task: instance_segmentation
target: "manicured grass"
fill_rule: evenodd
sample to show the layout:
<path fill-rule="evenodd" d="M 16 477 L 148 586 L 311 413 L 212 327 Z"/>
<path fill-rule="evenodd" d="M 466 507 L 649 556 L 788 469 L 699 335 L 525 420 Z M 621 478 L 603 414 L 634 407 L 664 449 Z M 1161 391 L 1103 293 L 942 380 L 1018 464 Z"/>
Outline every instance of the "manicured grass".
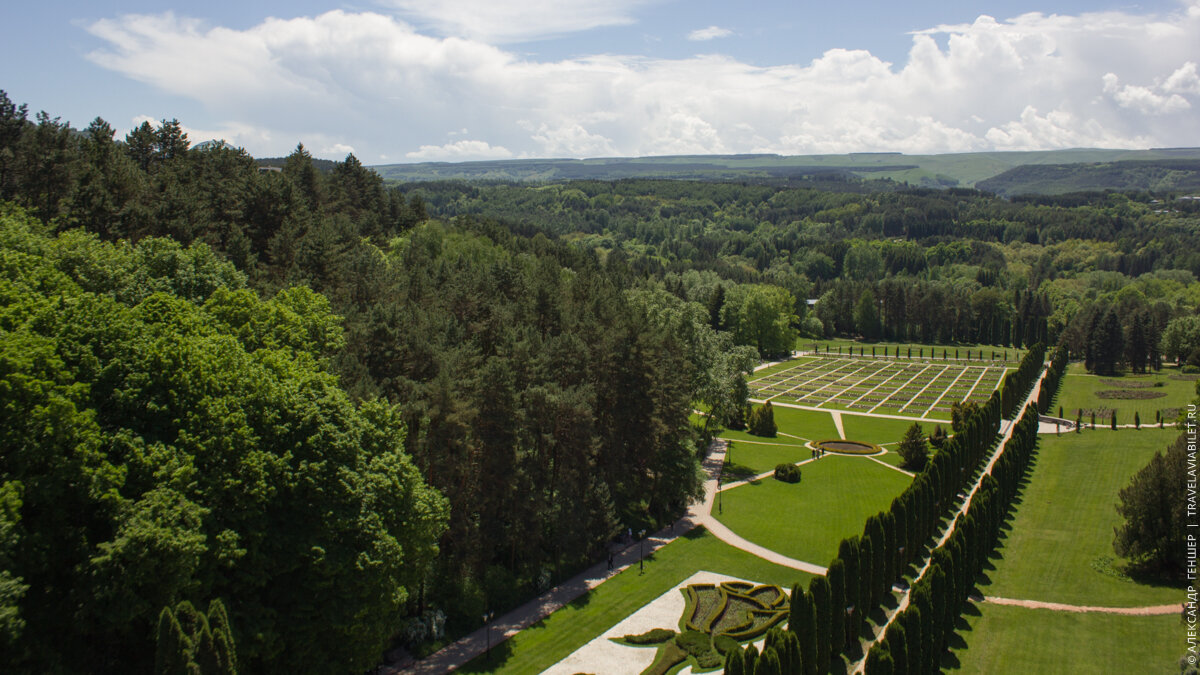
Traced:
<path fill-rule="evenodd" d="M 803 357 L 796 359 L 790 359 L 761 369 L 754 372 L 747 376 L 747 381 L 752 381 L 783 371 L 791 370 L 799 368 L 801 369 L 808 364 L 816 363 L 817 359 L 809 357 Z"/>
<path fill-rule="evenodd" d="M 1057 414 L 1058 406 L 1062 407 L 1067 418 L 1075 419 L 1077 409 L 1083 409 L 1083 423 L 1090 423 L 1090 410 L 1117 410 L 1117 424 L 1132 424 L 1134 412 L 1138 411 L 1143 427 L 1154 423 L 1156 410 L 1185 407 L 1195 396 L 1195 382 L 1173 379 L 1169 376 L 1177 374 L 1177 369 L 1165 368 L 1158 373 L 1143 375 L 1127 375 L 1123 377 L 1110 377 L 1082 374 L 1075 374 L 1077 364 L 1073 364 L 1064 380 L 1062 389 L 1050 408 Z M 1160 393 L 1166 393 L 1165 397 L 1139 400 L 1099 398 L 1096 394 L 1101 391 L 1127 389 L 1131 390 Z M 1097 423 L 1110 421 L 1107 413 L 1097 412 Z M 1144 386 L 1156 382 L 1164 383 L 1162 387 Z M 1137 386 L 1133 387 L 1121 386 L 1127 383 Z"/>
<path fill-rule="evenodd" d="M 966 644 L 952 638 L 952 655 L 943 659 L 943 671 L 993 674 L 998 673 L 1159 673 L 1178 672 L 1178 659 L 1186 653 L 1185 632 L 1178 615 L 1154 616 L 1131 616 L 1061 612 L 981 603 L 967 609 L 967 629 L 959 622 L 958 635 Z"/>
<path fill-rule="evenodd" d="M 878 444 L 887 444 L 898 443 L 903 437 L 908 428 L 915 422 L 912 421 L 854 415 L 843 413 L 842 418 L 842 424 L 848 439 Z M 936 423 L 922 422 L 920 425 L 927 436 L 933 429 Z M 943 428 L 948 430 L 949 425 L 943 424 Z M 888 449 L 894 449 L 893 445 Z"/>
<path fill-rule="evenodd" d="M 809 440 L 819 440 L 838 437 L 832 416 L 828 412 L 802 410 L 773 404 L 774 416 L 778 431 Z"/>
<path fill-rule="evenodd" d="M 696 572 L 705 570 L 763 583 L 780 585 L 789 588 L 797 581 L 807 585 L 811 575 L 770 563 L 726 545 L 700 527 L 656 552 L 646 563 L 642 575 L 635 565 L 510 639 L 493 647 L 491 662 L 481 656 L 466 665 L 457 672 L 473 673 L 537 674 L 551 666 Z"/>
<path fill-rule="evenodd" d="M 803 447 L 806 441 L 804 439 L 800 439 L 778 434 L 774 437 L 765 437 L 752 435 L 745 431 L 725 430 L 720 435 L 721 438 L 729 439 L 731 441 L 738 441 L 755 445 L 765 445 L 799 447 Z"/>
<path fill-rule="evenodd" d="M 1001 552 L 1003 559 L 995 562 L 996 570 L 989 572 L 991 583 L 980 587 L 986 595 L 1072 604 L 1127 607 L 1157 605 L 1180 601 L 1180 590 L 1137 583 L 1113 569 L 1115 554 L 1112 547 L 1114 528 L 1123 522 L 1115 509 L 1119 491 L 1156 452 L 1165 449 L 1178 433 L 1172 430 L 1096 430 L 1042 436 L 1034 467 Z"/>
<path fill-rule="evenodd" d="M 790 557 L 824 566 L 834 557 L 841 539 L 861 533 L 866 518 L 886 508 L 912 479 L 863 457 L 828 455 L 817 461 L 804 465 L 800 484 L 788 484 L 769 478 L 726 491 L 723 496 L 723 511 L 719 518 L 727 526 L 748 540 Z"/>
<path fill-rule="evenodd" d="M 875 459 L 896 467 L 902 467 L 903 462 L 894 445 L 885 449 L 887 450 L 886 454 L 874 456 Z"/>
<path fill-rule="evenodd" d="M 780 463 L 794 463 L 810 458 L 812 453 L 811 449 L 794 446 L 779 446 L 750 443 L 739 441 L 731 441 L 726 455 L 725 480 L 727 482 L 736 477 L 749 477 L 771 471 Z"/>

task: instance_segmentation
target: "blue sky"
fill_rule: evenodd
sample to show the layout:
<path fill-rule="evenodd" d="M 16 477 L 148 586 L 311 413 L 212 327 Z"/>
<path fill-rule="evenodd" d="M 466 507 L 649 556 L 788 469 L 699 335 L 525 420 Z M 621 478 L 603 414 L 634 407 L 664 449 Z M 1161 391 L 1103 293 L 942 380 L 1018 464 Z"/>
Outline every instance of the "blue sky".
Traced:
<path fill-rule="evenodd" d="M 758 152 L 805 154 L 862 151 L 945 152 L 1093 147 L 1200 146 L 1200 0 L 1165 0 L 1141 3 L 1049 1 L 985 2 L 732 2 L 706 0 L 362 0 L 353 3 L 216 1 L 203 3 L 120 2 L 25 2 L 0 11 L 0 86 L 12 99 L 84 127 L 97 114 L 123 132 L 145 119 L 179 118 L 193 142 L 221 137 L 259 156 L 285 154 L 300 141 L 318 156 L 340 158 L 352 151 L 366 163 L 468 159 Z"/>

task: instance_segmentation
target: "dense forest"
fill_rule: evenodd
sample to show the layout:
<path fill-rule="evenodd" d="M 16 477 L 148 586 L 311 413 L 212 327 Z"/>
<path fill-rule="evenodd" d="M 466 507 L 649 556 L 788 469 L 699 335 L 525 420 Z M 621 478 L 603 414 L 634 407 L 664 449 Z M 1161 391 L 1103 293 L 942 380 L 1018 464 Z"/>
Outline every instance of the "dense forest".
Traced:
<path fill-rule="evenodd" d="M 507 609 L 590 562 L 621 532 L 653 528 L 678 515 L 701 488 L 699 464 L 714 424 L 743 424 L 747 373 L 760 358 L 791 352 L 800 336 L 1011 345 L 1060 342 L 1098 371 L 1153 368 L 1165 358 L 1200 359 L 1200 204 L 1169 194 L 1095 194 L 1008 201 L 970 190 L 841 192 L 774 184 L 637 180 L 536 185 L 445 183 L 388 184 L 352 156 L 323 168 L 301 145 L 273 172 L 224 142 L 192 145 L 176 120 L 142 124 L 121 139 L 99 118 L 82 130 L 14 103 L 0 91 L 0 435 L 0 658 L 16 672 L 71 672 L 84 659 L 98 672 L 147 672 L 183 639 L 165 640 L 179 607 L 218 606 L 243 672 L 344 672 L 365 670 L 397 641 L 418 649 L 476 626 L 484 609 Z M 694 408 L 714 411 L 703 423 L 692 422 Z"/>

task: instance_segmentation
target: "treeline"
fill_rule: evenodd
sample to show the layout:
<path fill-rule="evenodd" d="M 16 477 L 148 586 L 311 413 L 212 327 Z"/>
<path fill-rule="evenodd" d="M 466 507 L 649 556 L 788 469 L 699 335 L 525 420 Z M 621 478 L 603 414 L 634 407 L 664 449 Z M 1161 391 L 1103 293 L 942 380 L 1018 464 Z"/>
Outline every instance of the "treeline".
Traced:
<path fill-rule="evenodd" d="M 609 182 L 584 181 L 542 186 L 497 184 L 427 183 L 401 188 L 424 197 L 430 212 L 446 217 L 485 216 L 558 235 L 583 249 L 621 258 L 636 274 L 663 281 L 672 293 L 704 303 L 715 285 L 772 284 L 788 290 L 797 300 L 795 327 L 808 336 L 849 336 L 887 340 L 1027 346 L 1039 342 L 1053 344 L 1066 334 L 1081 355 L 1090 307 L 1135 303 L 1153 315 L 1157 332 L 1180 313 L 1180 296 L 1190 296 L 1200 269 L 1200 243 L 1190 202 L 1160 200 L 1149 194 L 1108 194 L 1006 201 L 974 190 L 918 190 L 860 195 L 762 185 L 630 180 Z M 811 309 L 805 299 L 819 299 Z"/>
<path fill-rule="evenodd" d="M 163 246 L 164 236 L 194 254 L 226 259 L 232 294 L 221 322 L 203 315 L 188 322 L 230 326 L 231 336 L 257 345 L 270 330 L 248 320 L 259 313 L 322 312 L 313 361 L 347 405 L 365 406 L 378 429 L 364 447 L 400 442 L 419 479 L 447 500 L 424 515 L 437 523 L 399 571 L 388 565 L 371 567 L 401 588 L 359 605 L 358 594 L 379 592 L 364 579 L 326 616 L 297 589 L 329 589 L 337 571 L 383 554 L 366 547 L 361 561 L 304 535 L 306 519 L 266 518 L 208 533 L 236 553 L 250 537 L 308 547 L 295 558 L 331 569 L 327 582 L 291 579 L 288 566 L 256 572 L 253 581 L 280 580 L 273 592 L 309 605 L 312 626 L 331 626 L 319 639 L 297 630 L 298 649 L 259 623 L 285 620 L 287 613 L 253 609 L 264 592 L 248 586 L 226 593 L 226 567 L 200 567 L 204 583 L 182 582 L 161 592 L 152 603 L 130 604 L 123 622 L 78 623 L 92 646 L 154 655 L 152 626 L 162 608 L 224 597 L 243 669 L 250 671 L 344 669 L 376 660 L 393 636 L 411 645 L 429 644 L 477 626 L 484 610 L 504 610 L 596 559 L 618 532 L 656 528 L 677 516 L 701 488 L 699 462 L 705 436 L 688 421 L 696 404 L 713 410 L 715 421 L 735 417 L 746 407 L 745 375 L 762 351 L 790 350 L 794 297 L 777 287 L 733 289 L 714 317 L 707 306 L 682 299 L 642 276 L 621 255 L 600 256 L 529 227 L 501 225 L 485 218 L 430 221 L 421 196 L 390 188 L 352 156 L 321 172 L 302 145 L 284 160 L 282 171 L 262 171 L 245 152 L 220 142 L 192 146 L 176 121 L 142 125 L 120 140 L 102 119 L 79 131 L 42 113 L 32 120 L 0 92 L 0 199 L 16 202 L 66 237 L 81 229 L 93 234 L 85 254 L 68 256 L 81 279 L 109 266 L 110 250 Z M 84 592 L 70 595 L 86 609 L 71 613 L 28 592 L 12 609 L 23 620 L 28 671 L 53 670 L 54 619 L 123 606 Z M 274 444 L 266 431 L 242 432 L 237 412 L 257 401 L 265 407 L 253 419 L 288 430 L 287 414 L 267 406 L 292 402 L 257 400 L 249 388 L 229 393 L 228 420 L 213 411 L 206 443 L 242 452 L 241 432 Z M 186 266 L 158 270 L 156 257 L 122 263 L 133 279 L 177 272 L 191 302 L 204 303 L 215 287 Z M 320 464 L 321 476 L 301 485 L 322 492 L 357 454 L 342 453 Z M 343 640 L 340 612 L 362 614 L 373 627 Z M 156 374 L 168 389 L 190 373 L 179 361 L 164 361 Z M 339 643 L 319 660 L 290 669 L 281 649 L 298 660 L 332 641 Z M 255 309 L 277 295 L 302 304 L 299 308 Z M 156 436 L 135 427 L 128 442 L 154 447 Z M 336 438 L 353 438 L 338 420 L 320 427 Z M 12 578 L 39 579 L 32 562 L 23 561 Z M 76 371 L 92 362 L 68 362 L 63 378 L 83 380 Z M 136 504 L 140 493 L 115 485 L 112 494 Z M 96 422 L 110 425 L 110 407 L 98 406 Z M 412 489 L 394 500 L 396 509 L 421 493 Z M 161 536 L 174 537 L 182 523 L 163 524 Z M 359 512 L 346 508 L 329 513 L 336 520 Z M 111 459 L 113 471 L 124 471 L 124 455 Z M 734 334 L 755 348 L 735 348 Z M 71 553 L 64 561 L 85 560 L 85 553 Z M 21 517 L 33 502 L 13 509 Z M 103 653 L 93 661 L 106 671 Z M 144 671 L 140 661 L 123 668 Z"/>

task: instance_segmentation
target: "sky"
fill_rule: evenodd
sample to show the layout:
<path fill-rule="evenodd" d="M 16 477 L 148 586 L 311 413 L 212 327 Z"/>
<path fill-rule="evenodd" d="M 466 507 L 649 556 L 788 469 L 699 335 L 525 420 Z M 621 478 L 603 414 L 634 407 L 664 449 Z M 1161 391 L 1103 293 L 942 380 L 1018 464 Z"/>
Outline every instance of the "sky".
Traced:
<path fill-rule="evenodd" d="M 912 154 L 1082 147 L 1133 148 L 1200 146 L 1200 0 L 1107 1 L 1044 0 L 982 1 L 978 0 L 729 2 L 725 0 L 292 0 L 181 2 L 169 0 L 8 3 L 0 12 L 0 87 L 13 100 L 82 128 L 99 115 L 122 134 L 146 120 L 178 119 L 193 143 L 221 138 L 259 157 L 287 155 L 300 141 L 316 156 L 340 160 L 351 152 L 366 164 L 545 157 L 651 156 L 684 154 L 902 152 Z"/>

